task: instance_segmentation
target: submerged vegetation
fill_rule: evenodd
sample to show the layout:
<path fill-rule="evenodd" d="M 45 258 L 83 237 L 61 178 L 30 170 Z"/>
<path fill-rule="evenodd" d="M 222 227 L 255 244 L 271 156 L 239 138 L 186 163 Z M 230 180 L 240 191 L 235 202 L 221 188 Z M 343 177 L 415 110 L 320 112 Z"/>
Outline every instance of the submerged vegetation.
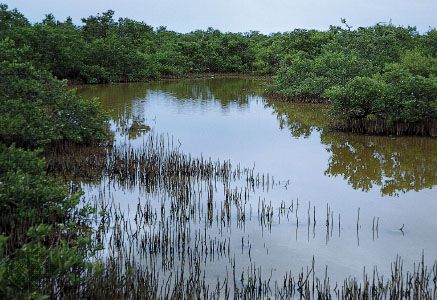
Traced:
<path fill-rule="evenodd" d="M 332 282 L 327 269 L 321 272 L 314 257 L 306 270 L 291 270 L 272 279 L 272 274 L 262 264 L 257 262 L 251 249 L 255 239 L 252 234 L 244 234 L 241 241 L 235 241 L 231 232 L 245 232 L 246 226 L 256 226 L 266 235 L 271 233 L 273 224 L 296 222 L 313 234 L 326 234 L 326 244 L 337 235 L 347 234 L 341 228 L 349 226 L 327 205 L 326 212 L 315 206 L 297 201 L 282 201 L 279 207 L 275 207 L 264 199 L 259 199 L 256 208 L 250 200 L 256 190 L 267 190 L 281 187 L 281 182 L 276 182 L 272 176 L 255 172 L 253 168 L 243 168 L 238 165 L 185 155 L 167 138 L 149 135 L 138 148 L 128 143 L 108 148 L 104 151 L 98 148 L 69 145 L 51 149 L 48 164 L 51 171 L 61 176 L 76 179 L 84 174 L 100 183 L 92 195 L 92 205 L 100 217 L 89 218 L 94 222 L 94 238 L 105 247 L 107 252 L 97 257 L 94 268 L 90 270 L 85 269 L 80 273 L 81 284 L 64 291 L 64 296 L 74 298 L 124 298 L 157 299 L 167 298 L 180 299 L 209 299 L 288 298 L 342 298 L 365 299 L 369 297 L 432 298 L 436 295 L 437 265 L 425 263 L 424 258 L 411 270 L 405 271 L 402 259 L 398 257 L 393 263 L 389 274 L 380 274 L 377 267 L 371 272 L 364 270 L 362 279 L 351 277 L 342 282 Z M 129 207 L 125 203 L 116 201 L 117 187 L 124 191 L 139 190 L 139 198 Z M 210 278 L 207 267 L 220 269 L 220 278 Z M 380 220 L 373 218 L 372 235 L 379 235 Z M 239 262 L 242 258 L 249 259 L 250 268 Z M 359 241 L 359 215 L 358 211 L 357 229 L 356 234 Z M 275 245 L 265 245 L 267 252 L 274 249 Z M 241 254 L 234 250 L 241 242 Z"/>
<path fill-rule="evenodd" d="M 119 135 L 142 141 L 142 146 L 120 145 L 110 140 L 108 116 L 102 110 L 97 100 L 84 100 L 66 82 L 95 83 L 129 82 L 183 76 L 195 73 L 247 73 L 261 75 L 275 75 L 272 90 L 275 94 L 305 102 L 332 102 L 331 113 L 335 119 L 334 128 L 358 132 L 433 135 L 436 116 L 436 72 L 435 29 L 421 36 L 413 29 L 383 25 L 352 31 L 334 27 L 325 32 L 304 30 L 266 35 L 258 33 L 223 33 L 213 29 L 181 34 L 128 19 L 114 20 L 112 11 L 82 19 L 83 26 L 76 26 L 70 18 L 62 22 L 49 15 L 40 23 L 32 24 L 20 13 L 0 3 L 0 299 L 123 298 L 132 299 L 269 298 L 291 298 L 296 297 L 328 299 L 335 296 L 352 299 L 383 298 L 436 298 L 437 264 L 433 260 L 429 266 L 423 260 L 409 272 L 405 272 L 400 258 L 396 258 L 388 278 L 374 270 L 372 276 L 364 270 L 362 279 L 348 278 L 338 283 L 331 282 L 327 270 L 320 276 L 316 271 L 314 258 L 305 271 L 289 270 L 275 279 L 254 261 L 251 240 L 244 230 L 246 223 L 253 222 L 263 234 L 271 232 L 273 224 L 284 222 L 296 224 L 296 240 L 300 218 L 308 221 L 308 240 L 310 229 L 326 232 L 326 243 L 333 237 L 334 215 L 328 204 L 326 217 L 308 202 L 308 211 L 299 210 L 299 200 L 275 207 L 265 199 L 249 200 L 257 190 L 267 193 L 271 189 L 289 185 L 251 168 L 183 153 L 172 139 L 146 134 L 150 129 L 139 116 L 128 117 L 116 125 Z M 385 170 L 366 180 L 355 182 L 348 170 L 357 168 L 354 149 L 360 150 L 360 142 L 349 146 L 338 137 L 323 137 L 333 154 L 327 172 L 331 176 L 342 175 L 364 191 L 383 177 L 389 177 L 384 188 L 388 194 L 434 186 L 421 177 L 420 166 L 436 161 L 424 159 L 413 169 L 396 169 L 399 159 L 414 160 L 391 150 L 384 156 L 379 148 L 374 149 L 380 157 L 374 164 L 383 164 Z M 247 82 L 236 82 L 238 92 L 218 86 L 214 92 L 224 106 L 235 100 L 243 106 L 254 88 Z M 312 115 L 309 122 L 287 122 L 285 114 L 277 114 L 282 126 L 287 126 L 295 136 L 310 136 L 314 123 L 326 124 L 320 115 Z M 178 82 L 176 96 L 183 98 L 210 99 L 210 91 Z M 140 197 L 135 207 L 122 207 L 114 202 L 115 192 L 119 187 L 123 192 L 138 189 Z M 239 243 L 230 232 L 243 229 L 240 258 L 248 261 L 249 265 L 240 265 L 236 255 Z M 206 268 L 218 263 L 224 269 L 220 278 L 207 277 Z M 418 177 L 413 186 L 397 186 L 395 181 L 404 176 Z M 351 156 L 351 165 L 339 166 L 338 156 Z M 379 216 L 375 227 L 375 216 L 371 233 L 379 235 Z M 296 106 L 292 113 L 298 118 L 306 118 Z M 359 244 L 360 216 L 359 209 L 356 231 Z M 83 187 L 95 192 L 82 197 Z M 343 232 L 338 214 L 338 235 Z M 260 250 L 268 252 L 269 244 Z"/>

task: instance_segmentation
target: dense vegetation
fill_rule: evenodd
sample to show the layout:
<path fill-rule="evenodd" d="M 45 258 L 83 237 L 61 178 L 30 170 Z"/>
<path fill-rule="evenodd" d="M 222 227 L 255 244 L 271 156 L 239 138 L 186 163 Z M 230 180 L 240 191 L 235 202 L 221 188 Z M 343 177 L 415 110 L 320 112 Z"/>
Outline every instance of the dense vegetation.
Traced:
<path fill-rule="evenodd" d="M 276 95 L 293 101 L 312 102 L 329 102 L 333 104 L 331 112 L 333 121 L 331 126 L 340 130 L 350 130 L 360 133 L 385 134 L 405 134 L 436 135 L 437 103 L 437 61 L 436 52 L 437 30 L 432 30 L 422 36 L 412 28 L 405 28 L 388 25 L 377 25 L 369 28 L 360 28 L 356 31 L 338 30 L 334 38 L 323 46 L 320 54 L 312 58 L 302 54 L 297 54 L 284 61 L 278 71 L 275 83 L 271 90 Z"/>
<path fill-rule="evenodd" d="M 63 141 L 71 141 L 81 143 L 103 140 L 106 136 L 105 124 L 105 116 L 100 110 L 98 104 L 94 101 L 86 101 L 77 96 L 74 90 L 68 90 L 65 82 L 53 78 L 49 71 L 38 69 L 24 58 L 26 49 L 16 49 L 14 41 L 7 38 L 0 42 L 0 140 L 7 143 L 17 143 L 21 145 L 34 146 Z"/>
<path fill-rule="evenodd" d="M 155 29 L 144 23 L 125 18 L 114 20 L 112 11 L 82 19 L 82 26 L 75 25 L 70 18 L 62 22 L 49 15 L 40 23 L 32 24 L 19 12 L 0 3 L 0 298 L 40 298 L 46 295 L 56 298 L 62 297 L 62 293 L 78 283 L 78 274 L 92 268 L 87 259 L 93 250 L 86 218 L 90 212 L 88 208 L 77 209 L 80 194 L 68 192 L 67 187 L 46 173 L 41 151 L 34 148 L 60 143 L 95 144 L 108 138 L 106 116 L 101 111 L 96 101 L 86 101 L 76 95 L 75 91 L 67 88 L 67 81 L 86 83 L 126 82 L 185 76 L 194 73 L 245 73 L 275 76 L 272 92 L 288 99 L 304 101 L 332 102 L 333 127 L 360 132 L 431 134 L 437 117 L 437 30 L 420 35 L 415 29 L 383 25 L 354 30 L 331 27 L 328 31 L 303 30 L 265 35 L 257 32 L 241 33 L 223 33 L 211 28 L 180 34 L 161 27 Z"/>
<path fill-rule="evenodd" d="M 240 72 L 273 75 L 279 67 L 283 59 L 298 53 L 305 53 L 309 58 L 319 54 L 323 45 L 334 38 L 336 30 L 321 32 L 313 30 L 296 30 L 292 32 L 274 34 L 267 36 L 258 32 L 238 33 L 223 33 L 212 28 L 182 34 L 167 30 L 165 27 L 153 28 L 145 23 L 125 18 L 114 20 L 112 11 L 82 19 L 82 26 L 76 26 L 70 19 L 59 21 L 49 14 L 41 23 L 32 24 L 18 11 L 9 9 L 4 4 L 0 8 L 1 21 L 0 28 L 0 38 L 13 40 L 16 48 L 32 50 L 26 52 L 25 59 L 40 68 L 46 69 L 59 78 L 88 83 L 97 83 L 135 81 L 140 81 L 168 76 L 181 76 L 193 73 L 215 72 L 226 73 Z"/>
<path fill-rule="evenodd" d="M 343 20 L 347 29 L 332 26 L 328 31 L 302 30 L 265 35 L 258 32 L 238 33 L 224 33 L 210 28 L 182 34 L 167 30 L 165 27 L 153 28 L 147 24 L 126 18 L 114 19 L 114 11 L 109 11 L 82 19 L 82 25 L 76 26 L 69 17 L 66 21 L 58 21 L 49 13 L 41 23 L 32 24 L 17 10 L 8 10 L 7 5 L 0 5 L 0 38 L 3 42 L 3 47 L 16 48 L 23 62 L 49 72 L 58 78 L 70 80 L 74 82 L 97 83 L 139 81 L 209 72 L 230 73 L 245 73 L 274 76 L 274 82 L 270 90 L 272 95 L 294 101 L 315 102 L 333 102 L 333 127 L 342 130 L 352 130 L 356 132 L 433 135 L 435 130 L 437 87 L 437 31 L 433 29 L 421 35 L 412 27 L 405 28 L 382 24 L 354 30 Z"/>
<path fill-rule="evenodd" d="M 350 129 L 359 132 L 403 134 L 436 135 L 437 99 L 437 58 L 427 58 L 417 51 L 404 53 L 401 58 L 401 62 L 388 64 L 381 71 L 370 76 L 356 76 L 343 85 L 333 86 L 325 91 L 325 96 L 333 101 L 333 108 L 332 113 L 340 120 L 332 124 L 339 129 Z"/>
<path fill-rule="evenodd" d="M 44 299 L 44 294 L 54 298 L 62 297 L 62 293 L 77 285 L 79 281 L 81 273 L 92 269 L 93 265 L 89 263 L 88 257 L 95 248 L 91 240 L 91 232 L 87 224 L 86 218 L 92 211 L 87 207 L 77 209 L 80 194 L 76 193 L 72 194 L 68 192 L 67 187 L 51 177 L 45 171 L 45 162 L 40 157 L 40 151 L 19 149 L 14 146 L 9 147 L 0 144 L 0 257 L 0 299 Z"/>
<path fill-rule="evenodd" d="M 87 219 L 91 211 L 88 207 L 78 208 L 80 194 L 70 192 L 66 186 L 46 173 L 45 160 L 40 158 L 42 150 L 24 149 L 43 145 L 69 141 L 75 143 L 93 143 L 101 140 L 107 136 L 106 122 L 96 103 L 89 103 L 79 98 L 71 91 L 66 91 L 63 83 L 51 77 L 46 71 L 40 72 L 30 66 L 23 75 L 26 79 L 20 80 L 17 74 L 2 77 L 0 115 L 1 130 L 0 141 L 0 298 L 5 299 L 13 298 L 42 299 L 45 294 L 55 298 L 62 297 L 62 293 L 72 286 L 77 286 L 81 273 L 92 269 L 93 265 L 89 264 L 89 255 L 96 249 L 93 245 Z M 8 87 L 2 84 L 9 81 Z M 25 147 L 20 149 L 15 144 Z M 3 60 L 2 65 L 7 65 Z"/>
<path fill-rule="evenodd" d="M 92 270 L 93 265 L 89 264 L 89 257 L 92 251 L 96 249 L 93 245 L 87 219 L 91 211 L 88 207 L 77 208 L 81 194 L 70 192 L 66 186 L 46 172 L 46 167 L 41 148 L 60 143 L 93 144 L 105 141 L 108 137 L 107 118 L 96 101 L 87 101 L 77 96 L 75 91 L 67 88 L 66 81 L 60 81 L 53 76 L 54 71 L 46 67 L 42 67 L 44 63 L 36 59 L 38 55 L 25 39 L 30 38 L 24 29 L 29 23 L 16 11 L 8 11 L 3 4 L 0 8 L 0 200 L 0 299 L 43 299 L 47 296 L 58 298 L 73 286 L 77 286 L 82 272 Z"/>

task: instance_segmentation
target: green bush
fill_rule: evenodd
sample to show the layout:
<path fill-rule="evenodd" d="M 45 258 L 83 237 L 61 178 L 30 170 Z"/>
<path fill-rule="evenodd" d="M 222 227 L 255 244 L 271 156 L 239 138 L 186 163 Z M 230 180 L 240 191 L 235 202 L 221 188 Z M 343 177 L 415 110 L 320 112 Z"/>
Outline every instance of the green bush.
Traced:
<path fill-rule="evenodd" d="M 92 265 L 86 257 L 87 254 L 85 250 L 90 244 L 89 238 L 82 237 L 76 240 L 74 245 L 69 244 L 66 239 L 60 239 L 55 242 L 47 243 L 60 229 L 46 224 L 42 224 L 30 228 L 27 233 L 29 241 L 20 247 L 16 249 L 13 256 L 8 255 L 4 256 L 4 249 L 0 249 L 0 296 L 3 299 L 17 299 L 21 298 L 30 299 L 42 299 L 62 297 L 64 292 L 72 288 L 77 288 L 80 282 L 81 274 L 86 271 L 92 269 Z M 5 237 L 0 235 L 0 239 L 5 239 Z"/>
<path fill-rule="evenodd" d="M 437 79 L 434 75 L 427 77 L 412 74 L 406 65 L 398 64 L 389 64 L 385 69 L 380 79 L 390 85 L 390 92 L 386 106 L 390 119 L 398 121 L 410 122 L 427 121 L 425 120 L 437 119 Z"/>
<path fill-rule="evenodd" d="M 320 55 L 313 59 L 306 58 L 301 55 L 295 55 L 285 62 L 278 72 L 274 87 L 275 91 L 292 97 L 322 97 L 325 90 L 333 86 L 347 83 L 348 81 L 357 76 L 364 76 L 374 74 L 374 69 L 370 61 L 360 58 L 356 52 L 344 53 L 346 52 L 333 52 L 325 51 Z"/>
<path fill-rule="evenodd" d="M 358 56 L 363 59 L 371 61 L 380 71 L 386 64 L 398 61 L 400 56 L 405 50 L 414 48 L 418 43 L 417 39 L 419 35 L 414 27 L 400 27 L 390 24 L 386 25 L 379 24 L 369 27 L 360 27 L 355 30 L 339 30 L 333 39 L 322 48 L 326 51 L 345 52 L 356 52 Z"/>
<path fill-rule="evenodd" d="M 86 219 L 91 211 L 87 206 L 78 210 L 78 206 L 80 194 L 69 195 L 66 186 L 46 174 L 44 160 L 40 159 L 40 151 L 33 151 L 20 149 L 13 146 L 0 145 L 0 299 L 16 299 L 20 298 L 35 299 L 42 299 L 44 295 L 54 298 L 62 297 L 62 291 L 78 285 L 81 274 L 92 267 L 87 257 L 93 253 L 89 227 Z"/>
<path fill-rule="evenodd" d="M 55 79 L 48 71 L 36 69 L 30 62 L 26 62 L 23 57 L 23 51 L 15 49 L 15 43 L 8 38 L 0 42 L 0 140 L 9 143 L 14 142 L 24 145 L 40 145 L 67 140 L 79 143 L 91 143 L 101 141 L 108 137 L 106 118 L 96 101 L 86 101 L 76 95 L 75 90 L 67 89 L 66 82 Z"/>
<path fill-rule="evenodd" d="M 419 75 L 424 77 L 437 76 L 437 57 L 432 57 L 427 55 L 417 48 L 414 49 L 408 50 L 403 53 L 400 58 L 400 65 L 411 72 L 414 75 Z"/>
<path fill-rule="evenodd" d="M 40 151 L 23 150 L 14 146 L 8 147 L 0 144 L 0 202 L 2 218 L 0 223 L 3 233 L 10 234 L 12 230 L 19 229 L 19 224 L 28 226 L 41 223 L 62 221 L 68 211 L 74 208 L 78 201 L 77 197 L 69 197 L 65 188 L 56 180 L 48 176 L 44 170 L 46 165 L 43 160 L 39 158 Z"/>
<path fill-rule="evenodd" d="M 386 102 L 389 92 L 389 85 L 382 81 L 375 78 L 367 77 L 354 77 L 351 81 L 344 85 L 340 86 L 335 86 L 329 89 L 325 92 L 325 96 L 333 101 L 333 112 L 335 116 L 344 119 L 364 118 L 373 119 L 384 117 L 384 113 Z"/>
<path fill-rule="evenodd" d="M 413 28 L 404 28 L 391 25 L 377 25 L 369 28 L 359 28 L 353 31 L 349 30 L 331 30 L 336 33 L 322 48 L 320 54 L 310 58 L 306 52 L 301 52 L 286 56 L 283 60 L 272 87 L 272 91 L 292 98 L 317 99 L 334 103 L 331 112 L 333 119 L 350 121 L 354 120 L 375 121 L 382 121 L 387 127 L 399 122 L 413 124 L 431 122 L 437 118 L 436 111 L 436 90 L 437 60 L 431 50 L 436 35 L 431 31 L 421 37 Z M 413 127 L 406 127 L 411 132 Z"/>
<path fill-rule="evenodd" d="M 414 75 L 404 66 L 400 64 L 389 64 L 381 75 L 376 75 L 372 77 L 356 77 L 346 84 L 342 86 L 336 86 L 331 88 L 326 91 L 325 96 L 333 101 L 333 108 L 332 112 L 334 117 L 346 120 L 361 119 L 373 120 L 380 119 L 386 120 L 390 123 L 399 122 L 404 122 L 411 123 L 430 120 L 437 118 L 437 77 L 424 77 L 420 75 Z"/>

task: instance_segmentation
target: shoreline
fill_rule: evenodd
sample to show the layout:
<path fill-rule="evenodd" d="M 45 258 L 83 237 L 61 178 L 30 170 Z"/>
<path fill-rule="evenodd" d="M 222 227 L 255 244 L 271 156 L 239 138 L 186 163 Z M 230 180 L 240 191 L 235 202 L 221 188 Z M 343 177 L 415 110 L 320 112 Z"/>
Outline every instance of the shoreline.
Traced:
<path fill-rule="evenodd" d="M 63 79 L 67 81 L 67 86 L 92 86 L 105 85 L 118 84 L 141 83 L 169 82 L 180 80 L 202 80 L 211 79 L 234 78 L 246 79 L 259 80 L 263 80 L 269 82 L 273 80 L 273 76 L 265 75 L 259 75 L 247 73 L 218 73 L 211 72 L 207 73 L 192 73 L 180 76 L 174 75 L 163 76 L 159 78 L 155 79 L 146 79 L 138 81 L 118 81 L 103 83 L 85 83 L 79 80 L 75 80 Z"/>
<path fill-rule="evenodd" d="M 343 132 L 348 132 L 352 134 L 378 136 L 411 136 L 437 138 L 437 120 L 432 120 L 428 123 L 424 122 L 409 123 L 403 122 L 397 122 L 392 126 L 388 125 L 386 120 L 368 121 L 363 119 L 349 120 L 340 120 L 329 120 L 329 124 L 326 128 L 332 131 Z M 151 83 L 166 82 L 172 82 L 182 80 L 201 80 L 218 79 L 233 78 L 259 80 L 270 82 L 273 80 L 273 76 L 263 76 L 246 73 L 193 73 L 182 76 L 165 76 L 158 79 L 139 81 L 116 82 L 106 83 L 87 84 L 74 81 L 67 81 L 67 87 L 100 86 L 120 84 Z M 262 94 L 271 101 L 276 101 L 292 103 L 313 104 L 328 106 L 332 106 L 332 102 L 328 99 L 319 97 L 292 97 L 278 92 L 270 91 L 267 91 Z"/>

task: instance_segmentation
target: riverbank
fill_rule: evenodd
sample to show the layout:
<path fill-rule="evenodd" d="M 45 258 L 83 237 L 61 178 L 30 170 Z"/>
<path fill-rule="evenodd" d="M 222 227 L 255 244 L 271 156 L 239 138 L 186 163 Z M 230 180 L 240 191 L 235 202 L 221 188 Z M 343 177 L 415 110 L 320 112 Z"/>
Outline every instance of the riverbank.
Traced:
<path fill-rule="evenodd" d="M 356 134 L 379 135 L 389 135 L 400 136 L 404 135 L 436 137 L 437 127 L 436 121 L 418 122 L 414 122 L 410 123 L 401 121 L 390 123 L 386 120 L 380 119 L 376 120 L 369 118 L 365 118 L 345 120 L 332 116 L 332 111 L 336 103 L 325 97 L 294 97 L 288 96 L 282 93 L 275 92 L 270 88 L 266 88 L 262 94 L 269 100 L 282 102 L 316 104 L 324 105 L 330 108 L 330 112 L 328 112 L 329 120 L 328 128 L 334 131 L 350 132 Z M 144 83 L 150 83 L 150 84 L 170 82 L 177 83 L 178 81 L 191 80 L 235 79 L 236 80 L 242 79 L 259 80 L 271 83 L 274 77 L 269 76 L 261 76 L 245 73 L 195 73 L 185 76 L 169 76 L 158 79 L 141 82 L 135 82 L 139 84 Z M 107 84 L 91 84 L 91 86 L 98 86 L 131 84 L 131 82 L 116 82 Z M 71 87 L 85 87 L 89 84 L 71 84 Z"/>
<path fill-rule="evenodd" d="M 391 122 L 381 118 L 377 119 L 373 117 L 352 119 L 342 119 L 335 116 L 332 112 L 334 109 L 334 104 L 330 99 L 321 97 L 300 97 L 296 96 L 292 97 L 279 93 L 269 91 L 264 94 L 270 100 L 282 102 L 297 103 L 316 104 L 325 105 L 330 108 L 328 115 L 328 128 L 333 131 L 348 132 L 356 134 L 372 135 L 405 136 L 422 136 L 436 138 L 437 136 L 437 119 L 429 119 L 424 121 L 408 122 L 399 121 Z"/>
<path fill-rule="evenodd" d="M 349 132 L 358 134 L 379 135 L 390 135 L 399 136 L 403 135 L 424 136 L 435 138 L 437 138 L 437 121 L 436 119 L 411 123 L 401 122 L 390 123 L 382 119 L 374 120 L 359 119 L 355 120 L 348 120 L 344 121 L 338 120 L 331 120 L 330 125 L 330 129 L 338 131 Z"/>
<path fill-rule="evenodd" d="M 332 103 L 329 99 L 321 97 L 317 97 L 313 96 L 312 97 L 304 96 L 290 96 L 280 93 L 272 91 L 266 91 L 265 96 L 269 98 L 269 99 L 288 102 L 299 103 L 320 104 L 330 104 Z"/>
<path fill-rule="evenodd" d="M 263 80 L 269 82 L 273 80 L 273 77 L 268 75 L 258 75 L 250 73 L 222 73 L 209 72 L 205 73 L 192 73 L 184 75 L 179 76 L 175 75 L 169 75 L 154 79 L 148 78 L 143 79 L 145 80 L 131 81 L 116 81 L 108 83 L 88 83 L 75 80 L 67 80 L 68 86 L 73 86 L 96 85 L 114 84 L 133 83 L 144 83 L 165 82 L 183 80 L 209 79 L 230 78 L 250 79 L 257 80 Z"/>

